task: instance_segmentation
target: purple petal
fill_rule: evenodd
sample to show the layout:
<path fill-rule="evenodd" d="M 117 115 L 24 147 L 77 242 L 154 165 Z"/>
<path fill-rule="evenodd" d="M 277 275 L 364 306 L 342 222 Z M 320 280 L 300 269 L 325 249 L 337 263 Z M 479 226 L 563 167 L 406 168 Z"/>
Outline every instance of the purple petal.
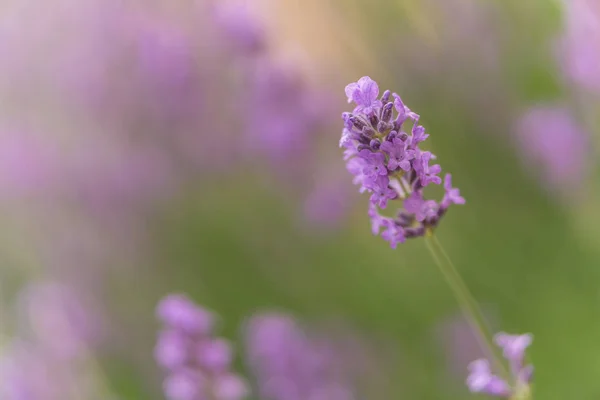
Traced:
<path fill-rule="evenodd" d="M 359 89 L 359 85 L 356 83 L 349 83 L 345 88 L 345 93 L 348 99 L 348 103 L 351 103 L 353 100 L 354 92 Z"/>
<path fill-rule="evenodd" d="M 408 172 L 411 168 L 411 166 L 410 161 L 406 160 L 403 160 L 398 164 L 402 170 L 406 171 Z"/>
<path fill-rule="evenodd" d="M 367 105 L 376 100 L 378 96 L 379 92 L 379 88 L 376 82 L 369 77 L 365 76 L 359 79 L 358 84 L 363 95 L 363 101 L 368 104 L 363 105 Z"/>

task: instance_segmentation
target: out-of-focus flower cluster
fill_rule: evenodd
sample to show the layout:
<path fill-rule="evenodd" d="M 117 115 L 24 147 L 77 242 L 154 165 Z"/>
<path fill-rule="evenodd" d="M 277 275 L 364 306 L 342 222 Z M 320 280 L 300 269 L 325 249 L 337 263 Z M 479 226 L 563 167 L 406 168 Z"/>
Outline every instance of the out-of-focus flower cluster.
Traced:
<path fill-rule="evenodd" d="M 167 371 L 168 375 L 164 383 L 164 391 L 169 400 L 197 400 L 204 399 L 227 400 L 238 400 L 244 398 L 248 391 L 247 384 L 237 375 L 230 372 L 232 357 L 231 345 L 225 340 L 214 336 L 214 317 L 210 312 L 196 305 L 183 295 L 170 295 L 163 299 L 157 309 L 158 316 L 164 325 L 164 329 L 160 332 L 155 354 L 158 364 Z"/>
<path fill-rule="evenodd" d="M 266 312 L 253 315 L 246 323 L 243 330 L 246 360 L 259 398 L 266 400 L 332 399 L 337 400 L 351 400 L 363 397 L 366 389 L 372 398 L 377 398 L 378 391 L 384 393 L 381 372 L 383 361 L 370 345 L 354 332 L 344 329 L 343 335 L 332 330 L 307 329 L 291 316 L 282 313 Z M 167 398 L 174 400 L 218 399 L 233 400 L 244 398 L 249 394 L 249 386 L 242 378 L 231 372 L 232 353 L 231 346 L 226 340 L 213 337 L 214 314 L 195 304 L 184 295 L 172 294 L 162 299 L 157 308 L 157 313 L 164 326 L 159 333 L 155 353 L 157 364 L 168 373 L 163 387 Z"/>
<path fill-rule="evenodd" d="M 162 211 L 163 204 L 190 189 L 204 188 L 227 175 L 255 166 L 266 179 L 277 178 L 278 187 L 293 180 L 293 200 L 306 198 L 305 210 L 313 223 L 337 222 L 343 199 L 338 196 L 332 169 L 320 174 L 318 140 L 313 140 L 336 119 L 329 114 L 327 89 L 310 81 L 296 65 L 285 63 L 270 45 L 267 29 L 244 2 L 184 1 L 174 5 L 169 2 L 140 3 L 91 0 L 60 0 L 52 4 L 52 13 L 32 0 L 5 4 L 0 19 L 0 49 L 3 55 L 0 77 L 0 202 L 13 217 L 10 222 L 20 224 L 14 235 L 23 234 L 26 247 L 10 246 L 10 251 L 26 253 L 27 266 L 101 300 L 111 273 L 121 273 L 124 266 L 139 265 L 153 249 L 148 236 L 148 221 Z M 75 346 L 79 342 L 65 340 L 62 333 L 49 329 L 46 338 L 64 346 Z M 233 396 L 233 382 L 223 380 L 223 397 Z M 59 311 L 46 313 L 46 319 L 59 315 Z M 37 354 L 37 345 L 27 347 Z"/>
<path fill-rule="evenodd" d="M 387 91 L 379 98 L 378 84 L 366 75 L 357 82 L 349 84 L 345 89 L 348 101 L 356 104 L 353 113 L 343 113 L 344 126 L 340 146 L 345 148 L 344 157 L 347 162 L 347 169 L 354 177 L 354 183 L 360 186 L 360 192 L 371 192 L 369 214 L 371 219 L 373 234 L 379 234 L 384 229 L 382 236 L 394 248 L 408 238 L 423 236 L 437 225 L 451 204 L 464 204 L 465 200 L 461 197 L 458 189 L 452 187 L 451 175 L 447 174 L 444 182 L 445 194 L 441 202 L 424 199 L 423 189 L 432 183 L 438 185 L 443 183 L 439 175 L 441 168 L 438 164 L 430 165 L 431 160 L 436 158 L 431 152 L 421 150 L 420 143 L 429 138 L 423 126 L 417 124 L 420 116 L 408 109 L 397 94 Z M 404 207 L 393 217 L 384 217 L 378 210 L 386 208 L 389 200 L 401 200 Z M 413 124 L 410 134 L 404 131 L 403 124 L 410 119 Z"/>
<path fill-rule="evenodd" d="M 579 193 L 588 174 L 590 152 L 589 147 L 590 140 L 589 135 L 575 118 L 568 108 L 554 105 L 541 105 L 529 109 L 518 121 L 515 129 L 517 146 L 522 156 L 523 164 L 535 175 L 539 175 L 541 182 L 550 189 L 571 198 Z"/>
<path fill-rule="evenodd" d="M 62 0 L 54 18 L 42 18 L 33 4 L 26 4 L 3 20 L 8 58 L 0 87 L 0 99 L 9 106 L 6 118 L 17 127 L 1 134 L 8 146 L 0 175 L 4 196 L 52 197 L 56 201 L 77 203 L 102 216 L 129 216 L 164 198 L 199 175 L 209 178 L 219 171 L 234 170 L 242 165 L 262 163 L 279 178 L 304 170 L 304 188 L 309 191 L 318 159 L 315 138 L 331 120 L 327 112 L 328 96 L 326 90 L 312 84 L 295 65 L 284 63 L 268 44 L 267 32 L 245 4 L 240 2 L 197 2 L 181 5 L 171 18 L 163 11 L 89 0 L 82 2 Z M 31 70 L 44 84 L 35 96 L 30 93 L 26 76 L 21 76 L 24 65 L 36 65 L 37 52 L 50 41 L 59 39 L 48 35 L 59 28 L 77 32 L 76 38 L 61 41 L 52 58 L 52 66 Z M 37 18 L 44 22 L 26 36 L 21 35 L 22 21 Z M 28 107 L 14 107 L 15 98 Z M 27 131 L 48 130 L 35 135 Z"/>
<path fill-rule="evenodd" d="M 344 373 L 340 360 L 331 343 L 324 340 L 311 339 L 298 325 L 296 321 L 289 316 L 278 314 L 266 314 L 253 317 L 248 323 L 246 337 L 248 362 L 257 380 L 260 397 L 266 400 L 281 400 L 320 399 L 347 400 L 355 398 L 352 387 L 352 383 Z"/>
<path fill-rule="evenodd" d="M 102 376 L 95 366 L 91 351 L 98 342 L 102 327 L 98 326 L 101 319 L 86 299 L 67 286 L 53 282 L 35 283 L 24 288 L 20 295 L 18 326 L 16 330 L 17 336 L 8 345 L 0 347 L 0 398 L 8 400 L 53 400 L 106 399 L 113 395 L 106 389 Z M 8 318 L 2 322 L 8 323 Z"/>

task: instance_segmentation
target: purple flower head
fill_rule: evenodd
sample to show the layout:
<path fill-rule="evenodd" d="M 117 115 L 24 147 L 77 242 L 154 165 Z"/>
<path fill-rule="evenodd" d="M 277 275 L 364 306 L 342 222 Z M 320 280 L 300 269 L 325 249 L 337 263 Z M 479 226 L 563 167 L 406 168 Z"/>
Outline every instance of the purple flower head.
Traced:
<path fill-rule="evenodd" d="M 485 359 L 480 359 L 472 362 L 469 366 L 469 375 L 466 382 L 470 391 L 476 393 L 482 393 L 507 399 L 511 398 L 529 398 L 525 396 L 529 393 L 529 384 L 533 375 L 533 366 L 529 365 L 523 366 L 525 351 L 532 342 L 533 338 L 531 334 L 518 335 L 512 335 L 504 333 L 499 333 L 493 338 L 497 345 L 503 349 L 503 354 L 511 366 L 511 383 L 493 374 L 489 362 Z"/>
<path fill-rule="evenodd" d="M 353 102 L 357 105 L 353 112 L 354 114 L 362 112 L 367 115 L 373 113 L 376 108 L 380 108 L 382 105 L 381 101 L 377 99 L 379 92 L 379 88 L 376 82 L 366 75 L 358 80 L 358 82 L 354 82 L 346 86 L 345 91 L 349 103 Z"/>
<path fill-rule="evenodd" d="M 379 234 L 383 226 L 387 228 L 381 233 L 382 237 L 394 247 L 408 238 L 422 236 L 437 226 L 451 204 L 464 204 L 465 202 L 458 189 L 452 187 L 450 175 L 446 177 L 444 198 L 440 202 L 433 200 L 425 200 L 423 196 L 423 188 L 431 184 L 440 185 L 443 181 L 438 175 L 442 170 L 440 164 L 430 165 L 430 161 L 436 157 L 430 152 L 421 150 L 420 146 L 428 137 L 423 126 L 418 125 L 419 115 L 411 111 L 397 94 L 393 94 L 393 103 L 389 103 L 390 91 L 385 91 L 381 99 L 377 100 L 379 89 L 376 83 L 368 77 L 363 77 L 357 82 L 349 84 L 345 90 L 349 102 L 354 101 L 357 106 L 352 113 L 342 113 L 344 124 L 340 145 L 343 149 L 347 170 L 354 176 L 353 183 L 359 186 L 359 191 L 371 193 L 369 211 L 374 234 Z M 382 217 L 377 208 L 386 208 L 390 200 L 396 200 L 403 206 L 396 214 L 396 218 Z M 402 124 L 410 118 L 414 124 L 410 134 L 402 131 Z"/>
<path fill-rule="evenodd" d="M 230 400 L 242 400 L 248 393 L 247 385 L 243 379 L 230 371 L 233 354 L 232 349 L 228 341 L 213 336 L 213 318 L 211 313 L 198 306 L 182 294 L 174 294 L 165 297 L 159 304 L 157 308 L 157 313 L 165 325 L 164 330 L 160 332 L 155 349 L 155 357 L 159 366 L 165 370 L 166 376 L 163 386 L 166 397 L 170 400 L 196 400 L 201 399 Z"/>

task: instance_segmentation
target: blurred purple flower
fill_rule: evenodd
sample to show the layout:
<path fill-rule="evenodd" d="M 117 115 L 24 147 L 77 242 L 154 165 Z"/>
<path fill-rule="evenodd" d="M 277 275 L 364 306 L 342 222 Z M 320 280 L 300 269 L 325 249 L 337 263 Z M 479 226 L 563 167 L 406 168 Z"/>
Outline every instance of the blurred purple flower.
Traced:
<path fill-rule="evenodd" d="M 510 335 L 502 332 L 495 335 L 494 340 L 503 350 L 503 354 L 505 358 L 509 363 L 511 367 L 511 377 L 512 381 L 508 382 L 492 373 L 489 363 L 486 359 L 479 359 L 472 362 L 469 366 L 469 375 L 467 379 L 467 385 L 471 392 L 478 393 L 484 393 L 492 396 L 504 398 L 529 398 L 527 395 L 530 390 L 529 385 L 533 375 L 533 365 L 523 366 L 526 348 L 532 343 L 533 338 L 531 334 L 517 335 Z"/>
<path fill-rule="evenodd" d="M 343 375 L 341 365 L 337 364 L 331 347 L 326 343 L 321 343 L 313 341 L 299 328 L 294 320 L 288 316 L 276 314 L 263 314 L 252 317 L 248 323 L 245 333 L 246 339 L 247 359 L 257 381 L 260 396 L 265 400 L 285 400 L 320 399 L 324 396 L 333 400 L 345 400 L 354 398 L 347 380 Z"/>
<path fill-rule="evenodd" d="M 315 136 L 322 125 L 325 117 L 320 94 L 311 88 L 299 72 L 290 66 L 267 59 L 262 59 L 250 76 L 250 83 L 245 108 L 252 103 L 252 112 L 247 113 L 248 119 L 246 123 L 247 147 L 275 164 L 279 171 L 294 170 L 298 162 L 304 162 L 311 157 L 316 144 L 314 140 Z"/>
<path fill-rule="evenodd" d="M 441 345 L 444 351 L 444 355 L 447 362 L 447 370 L 453 378 L 464 379 L 464 372 L 472 360 L 482 358 L 490 357 L 493 355 L 487 353 L 487 349 L 483 349 L 478 339 L 477 335 L 470 325 L 467 319 L 461 313 L 444 318 L 436 327 L 435 334 Z M 486 318 L 494 325 L 494 314 L 485 311 Z"/>
<path fill-rule="evenodd" d="M 32 331 L 33 339 L 55 357 L 74 358 L 94 345 L 98 344 L 104 333 L 103 321 L 97 309 L 92 304 L 90 300 L 77 293 L 68 285 L 55 282 L 42 282 L 30 284 L 20 291 L 20 308 L 24 322 Z"/>
<path fill-rule="evenodd" d="M 539 171 L 543 183 L 549 188 L 565 195 L 572 195 L 582 188 L 584 182 L 589 161 L 589 140 L 588 133 L 581 127 L 568 109 L 560 106 L 551 106 L 541 105 L 529 109 L 517 122 L 515 133 L 515 139 L 522 156 L 522 161 L 529 171 Z"/>
<path fill-rule="evenodd" d="M 73 153 L 64 159 L 65 176 L 68 182 L 66 199 L 75 201 L 90 215 L 102 217 L 109 215 L 132 215 L 145 210 L 148 206 L 157 204 L 173 190 L 174 177 L 172 167 L 163 153 L 153 148 L 132 148 L 117 140 L 100 140 L 92 137 L 74 143 Z"/>
<path fill-rule="evenodd" d="M 135 34 L 135 42 L 137 46 L 136 59 L 137 69 L 133 71 L 139 73 L 140 96 L 147 92 L 147 100 L 154 101 L 155 107 L 151 107 L 149 111 L 163 116 L 166 122 L 176 122 L 180 119 L 193 118 L 191 113 L 197 113 L 203 103 L 205 94 L 202 89 L 202 78 L 198 70 L 193 40 L 183 29 L 156 21 L 149 20 L 139 24 L 138 30 Z"/>
<path fill-rule="evenodd" d="M 97 315 L 83 296 L 79 295 L 68 285 L 56 282 L 41 282 L 27 286 L 21 291 L 19 299 L 19 323 L 16 337 L 0 353 L 0 397 L 4 400 L 69 400 L 109 398 L 110 394 L 107 388 L 102 385 L 102 379 L 97 368 L 93 367 L 92 350 L 103 331 L 101 321 L 96 319 Z"/>
<path fill-rule="evenodd" d="M 558 42 L 559 58 L 567 78 L 579 86 L 600 94 L 600 59 L 597 55 L 600 51 L 600 6 L 596 0 L 569 0 L 562 2 L 565 10 L 565 20 L 562 36 Z"/>
<path fill-rule="evenodd" d="M 188 370 L 182 370 L 171 374 L 166 378 L 163 384 L 163 389 L 166 396 L 169 400 L 193 400 L 206 398 L 202 395 L 203 385 L 203 377 L 194 371 Z"/>
<path fill-rule="evenodd" d="M 266 39 L 264 29 L 255 16 L 251 15 L 248 5 L 243 3 L 235 2 L 230 3 L 222 2 L 214 9 L 216 24 L 221 27 L 223 31 L 234 47 L 249 55 L 255 55 L 265 50 L 266 46 Z"/>
<path fill-rule="evenodd" d="M 160 332 L 158 337 L 154 355 L 157 363 L 162 366 L 169 369 L 174 369 L 185 365 L 188 356 L 187 352 L 190 347 L 189 339 L 185 335 L 178 331 L 170 330 Z"/>
<path fill-rule="evenodd" d="M 164 326 L 159 335 L 155 350 L 155 357 L 158 364 L 168 374 L 163 385 L 166 397 L 171 400 L 194 400 L 208 398 L 219 400 L 238 400 L 246 397 L 248 393 L 248 386 L 242 378 L 230 372 L 232 357 L 232 349 L 227 341 L 213 336 L 214 318 L 210 312 L 195 304 L 183 294 L 173 294 L 165 297 L 157 307 L 157 314 Z"/>
<path fill-rule="evenodd" d="M 513 375 L 518 376 L 522 373 L 524 358 L 526 349 L 532 344 L 533 338 L 532 334 L 516 335 L 512 335 L 501 332 L 496 335 L 494 339 L 496 344 L 503 349 L 503 355 L 509 362 Z"/>
<path fill-rule="evenodd" d="M 38 349 L 35 344 L 26 341 L 16 340 L 3 349 L 0 358 L 0 398 L 7 400 L 52 400 L 73 399 L 67 397 L 69 385 L 74 384 L 69 373 L 62 368 L 64 364 L 47 358 L 42 349 Z"/>
<path fill-rule="evenodd" d="M 59 149 L 47 140 L 25 132 L 1 132 L 0 137 L 0 191 L 2 198 L 20 200 L 33 197 L 47 196 L 52 193 L 64 178 L 62 174 L 62 161 Z"/>
<path fill-rule="evenodd" d="M 386 370 L 382 368 L 384 362 L 368 343 L 345 325 L 329 324 L 304 327 L 289 315 L 271 312 L 257 314 L 251 317 L 245 326 L 244 333 L 246 344 L 246 360 L 256 379 L 260 398 L 267 400 L 300 400 L 309 399 L 350 400 L 360 398 L 377 398 L 381 395 L 389 395 L 386 386 Z"/>
<path fill-rule="evenodd" d="M 0 81 L 0 94 L 15 99 L 26 113 L 16 114 L 15 120 L 34 120 L 49 125 L 47 135 L 64 136 L 65 146 L 54 152 L 42 147 L 5 148 L 7 152 L 23 152 L 17 161 L 9 154 L 5 158 L 6 172 L 0 170 L 0 184 L 19 186 L 4 193 L 33 193 L 41 199 L 57 188 L 61 197 L 51 204 L 66 204 L 101 220 L 118 219 L 135 235 L 141 213 L 147 211 L 208 171 L 227 171 L 248 163 L 267 164 L 272 175 L 289 180 L 292 171 L 295 183 L 319 173 L 305 167 L 316 160 L 320 152 L 316 137 L 331 120 L 326 90 L 308 80 L 296 64 L 279 62 L 276 51 L 268 46 L 266 26 L 253 14 L 253 10 L 235 2 L 199 2 L 190 7 L 191 12 L 165 13 L 162 8 L 108 3 L 97 0 L 59 0 L 52 16 L 29 4 L 18 8 L 0 29 L 6 36 L 8 79 Z M 52 60 L 38 60 L 48 47 L 53 49 Z M 22 29 L 31 20 L 39 21 L 34 30 Z M 47 116 L 43 111 L 49 103 L 53 106 Z"/>
<path fill-rule="evenodd" d="M 350 204 L 349 200 L 351 192 L 351 185 L 339 177 L 344 176 L 343 171 L 339 172 L 335 171 L 335 167 L 332 167 L 326 171 L 319 173 L 314 177 L 315 181 L 313 186 L 304 200 L 304 210 L 303 214 L 308 222 L 312 227 L 316 226 L 333 228 L 338 227 L 343 220 L 348 211 Z"/>
<path fill-rule="evenodd" d="M 188 334 L 192 334 L 206 335 L 212 331 L 214 322 L 214 318 L 212 314 L 203 308 L 198 306 L 190 300 L 187 296 L 180 294 L 170 294 L 162 299 L 157 307 L 157 315 L 161 322 L 170 327 Z"/>
<path fill-rule="evenodd" d="M 467 380 L 467 385 L 470 391 L 477 393 L 485 393 L 492 396 L 508 398 L 512 395 L 511 387 L 502 379 L 492 374 L 489 362 L 485 359 L 480 359 L 473 362 L 469 365 L 469 376 Z"/>

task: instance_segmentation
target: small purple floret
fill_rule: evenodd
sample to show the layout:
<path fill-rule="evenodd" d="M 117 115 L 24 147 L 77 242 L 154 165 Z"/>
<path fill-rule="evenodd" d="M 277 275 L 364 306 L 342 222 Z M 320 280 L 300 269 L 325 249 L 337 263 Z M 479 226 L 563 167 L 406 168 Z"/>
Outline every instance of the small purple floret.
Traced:
<path fill-rule="evenodd" d="M 390 171 L 394 171 L 399 168 L 405 171 L 409 171 L 411 167 L 410 159 L 411 161 L 414 157 L 414 151 L 407 148 L 406 142 L 398 138 L 394 138 L 391 142 L 386 140 L 381 146 L 381 150 L 389 156 L 388 167 Z"/>
<path fill-rule="evenodd" d="M 356 114 L 362 112 L 367 115 L 382 107 L 381 101 L 377 99 L 379 92 L 379 88 L 376 82 L 366 75 L 365 77 L 360 78 L 358 82 L 352 83 L 346 86 L 345 91 L 348 98 L 348 103 L 353 102 L 357 105 L 353 112 Z"/>
<path fill-rule="evenodd" d="M 472 362 L 469 366 L 469 375 L 466 382 L 470 391 L 474 393 L 483 393 L 488 395 L 507 399 L 518 398 L 527 398 L 519 396 L 529 393 L 529 385 L 533 376 L 533 365 L 528 365 L 524 366 L 525 351 L 532 342 L 533 338 L 531 334 L 517 335 L 512 335 L 501 332 L 494 336 L 494 340 L 497 345 L 502 348 L 505 359 L 509 362 L 511 369 L 511 381 L 510 383 L 494 374 L 487 359 L 480 359 Z"/>
<path fill-rule="evenodd" d="M 492 374 L 490 366 L 488 361 L 484 359 L 473 361 L 469 366 L 470 375 L 467 379 L 467 385 L 470 391 L 476 393 L 485 393 L 493 396 L 502 397 L 509 397 L 512 392 L 510 386 L 502 379 Z"/>

